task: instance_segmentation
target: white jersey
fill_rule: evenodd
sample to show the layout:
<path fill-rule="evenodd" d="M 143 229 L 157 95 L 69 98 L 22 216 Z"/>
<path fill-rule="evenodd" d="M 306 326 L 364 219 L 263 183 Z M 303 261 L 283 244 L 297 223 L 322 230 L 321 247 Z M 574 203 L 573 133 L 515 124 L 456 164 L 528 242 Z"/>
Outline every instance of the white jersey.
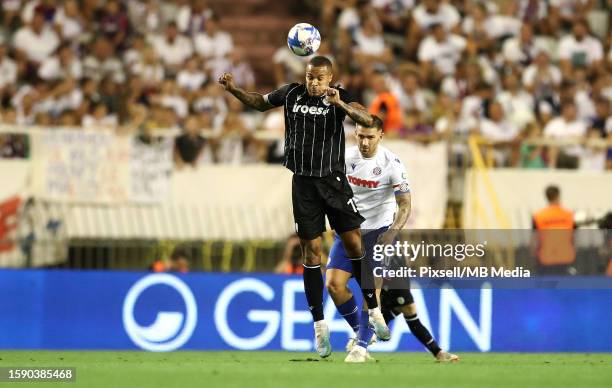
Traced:
<path fill-rule="evenodd" d="M 405 167 L 396 155 L 386 148 L 379 145 L 375 156 L 371 158 L 364 158 L 356 145 L 347 149 L 345 158 L 347 178 L 353 191 L 357 208 L 362 216 L 366 219 L 360 228 L 366 230 L 372 230 L 391 225 L 396 211 L 396 205 L 395 194 L 410 193 L 410 188 Z"/>

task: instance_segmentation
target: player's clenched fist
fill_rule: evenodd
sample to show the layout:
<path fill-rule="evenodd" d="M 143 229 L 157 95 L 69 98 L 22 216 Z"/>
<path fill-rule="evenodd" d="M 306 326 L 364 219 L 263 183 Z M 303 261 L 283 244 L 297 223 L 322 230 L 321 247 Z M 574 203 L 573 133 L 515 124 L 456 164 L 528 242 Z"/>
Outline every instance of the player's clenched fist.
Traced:
<path fill-rule="evenodd" d="M 235 88 L 233 77 L 233 75 L 229 73 L 223 73 L 219 78 L 218 82 L 226 89 L 224 90 L 230 91 Z"/>
<path fill-rule="evenodd" d="M 333 88 L 328 88 L 326 92 L 327 97 L 326 98 L 329 103 L 334 105 L 338 105 L 341 101 L 339 92 L 337 89 Z"/>

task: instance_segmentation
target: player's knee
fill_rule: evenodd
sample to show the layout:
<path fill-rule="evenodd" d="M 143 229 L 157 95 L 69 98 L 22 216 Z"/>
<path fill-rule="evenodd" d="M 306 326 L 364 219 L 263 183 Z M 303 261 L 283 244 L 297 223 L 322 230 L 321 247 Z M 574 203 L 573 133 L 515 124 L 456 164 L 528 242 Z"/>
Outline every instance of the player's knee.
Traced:
<path fill-rule="evenodd" d="M 415 303 L 411 303 L 411 304 L 403 306 L 402 306 L 401 310 L 403 314 L 404 315 L 408 316 L 412 316 L 417 314 L 417 310 L 416 305 Z"/>
<path fill-rule="evenodd" d="M 313 249 L 308 247 L 304 247 L 302 250 L 302 256 L 304 259 L 304 263 L 307 265 L 317 265 L 321 264 L 321 250 L 319 249 Z"/>
<path fill-rule="evenodd" d="M 340 294 L 345 290 L 346 286 L 345 284 L 344 284 L 340 281 L 333 279 L 328 279 L 326 282 L 326 287 L 330 295 L 335 296 Z"/>

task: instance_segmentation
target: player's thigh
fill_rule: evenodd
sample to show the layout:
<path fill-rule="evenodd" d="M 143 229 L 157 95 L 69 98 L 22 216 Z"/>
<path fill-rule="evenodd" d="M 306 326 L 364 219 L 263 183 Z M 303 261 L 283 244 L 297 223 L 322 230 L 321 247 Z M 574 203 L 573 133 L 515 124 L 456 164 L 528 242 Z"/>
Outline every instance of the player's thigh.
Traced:
<path fill-rule="evenodd" d="M 328 267 L 326 273 L 326 287 L 331 294 L 335 294 L 347 291 L 347 285 L 353 273 L 341 269 L 331 268 Z"/>
<path fill-rule="evenodd" d="M 388 288 L 388 284 L 385 284 L 380 296 L 381 302 L 381 306 L 385 309 L 391 310 L 397 312 L 411 311 L 412 308 L 416 309 L 413 296 L 409 288 Z"/>
<path fill-rule="evenodd" d="M 350 273 L 352 276 L 352 265 L 343 245 L 342 241 L 338 235 L 335 236 L 329 254 L 329 259 L 327 265 L 327 269 L 335 269 Z"/>
<path fill-rule="evenodd" d="M 300 238 L 300 245 L 302 254 L 302 258 L 305 265 L 314 265 L 318 266 L 321 262 L 322 244 L 322 239 L 320 236 L 313 239 L 304 239 Z"/>
<path fill-rule="evenodd" d="M 344 249 L 348 258 L 361 258 L 364 252 L 363 248 L 361 232 L 359 228 L 338 233 Z"/>
<path fill-rule="evenodd" d="M 340 172 L 335 172 L 319 180 L 317 186 L 320 195 L 325 203 L 325 212 L 333 229 L 339 234 L 357 229 L 359 228 L 364 219 L 359 213 L 353 198 L 353 193 L 351 188 L 344 173 Z"/>
<path fill-rule="evenodd" d="M 296 232 L 301 239 L 308 240 L 313 240 L 321 235 L 325 230 L 325 203 L 320 196 L 316 184 L 316 178 L 305 177 L 294 174 L 292 182 L 292 196 L 293 212 Z"/>

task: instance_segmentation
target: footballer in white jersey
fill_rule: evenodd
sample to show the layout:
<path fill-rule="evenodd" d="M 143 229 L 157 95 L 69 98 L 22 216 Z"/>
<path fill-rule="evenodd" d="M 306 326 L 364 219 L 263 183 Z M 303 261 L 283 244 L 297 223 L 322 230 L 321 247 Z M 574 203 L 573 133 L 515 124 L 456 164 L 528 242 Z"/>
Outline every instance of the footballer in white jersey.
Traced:
<path fill-rule="evenodd" d="M 388 149 L 379 144 L 383 137 L 382 124 L 379 119 L 378 125 L 368 128 L 357 125 L 356 130 L 357 145 L 346 150 L 345 161 L 347 178 L 353 191 L 355 204 L 361 215 L 366 219 L 361 225 L 366 261 L 370 266 L 370 270 L 381 264 L 372 261 L 374 246 L 378 244 L 392 244 L 397 236 L 397 232 L 404 227 L 410 215 L 411 205 L 410 186 L 408 182 L 406 170 L 400 159 Z M 364 362 L 368 360 L 367 347 L 372 337 L 372 332 L 365 327 L 361 319 L 355 327 L 355 304 L 352 293 L 347 286 L 348 281 L 352 275 L 352 266 L 339 238 L 336 238 L 330 251 L 326 274 L 327 280 L 327 288 L 340 313 L 355 331 L 356 337 L 350 340 L 347 346 L 349 353 L 345 361 L 350 362 Z M 379 282 L 376 292 L 380 295 L 380 305 L 387 324 L 397 316 L 402 314 L 412 334 L 441 362 L 458 361 L 458 357 L 441 349 L 425 326 L 419 321 L 408 278 L 406 282 L 398 286 Z"/>
<path fill-rule="evenodd" d="M 396 195 L 410 193 L 410 188 L 405 167 L 396 155 L 382 145 L 378 145 L 376 153 L 370 157 L 363 156 L 357 145 L 346 150 L 345 160 L 347 177 L 353 191 L 356 205 L 361 215 L 367 219 L 361 224 L 362 234 L 367 232 L 392 225 L 397 208 Z"/>

